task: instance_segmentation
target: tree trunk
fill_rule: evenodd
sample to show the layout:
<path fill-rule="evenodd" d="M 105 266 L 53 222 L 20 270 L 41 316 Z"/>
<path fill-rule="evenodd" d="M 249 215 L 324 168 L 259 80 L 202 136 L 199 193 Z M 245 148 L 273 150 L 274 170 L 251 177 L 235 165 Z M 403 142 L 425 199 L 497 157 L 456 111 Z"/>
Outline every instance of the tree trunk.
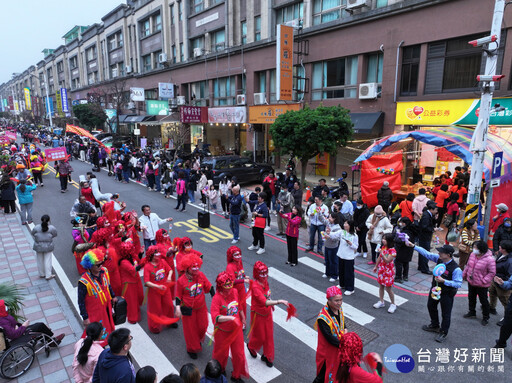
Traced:
<path fill-rule="evenodd" d="M 306 171 L 308 160 L 305 160 L 301 159 L 301 173 L 302 183 L 302 187 L 305 188 L 306 184 Z"/>

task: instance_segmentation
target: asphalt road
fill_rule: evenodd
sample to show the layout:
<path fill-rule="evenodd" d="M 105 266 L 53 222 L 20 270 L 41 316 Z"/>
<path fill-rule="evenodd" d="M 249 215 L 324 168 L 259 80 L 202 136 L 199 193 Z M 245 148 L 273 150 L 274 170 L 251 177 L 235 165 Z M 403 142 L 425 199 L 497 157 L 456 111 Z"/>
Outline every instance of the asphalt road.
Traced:
<path fill-rule="evenodd" d="M 374 278 L 358 273 L 355 295 L 344 297 L 344 312 L 348 319 L 348 330 L 359 333 L 365 343 L 365 353 L 373 351 L 383 355 L 387 348 L 395 344 L 402 344 L 409 348 L 415 362 L 414 371 L 404 374 L 388 372 L 383 381 L 406 382 L 437 382 L 448 379 L 452 382 L 507 382 L 511 372 L 510 351 L 504 353 L 504 363 L 490 361 L 490 350 L 500 330 L 495 323 L 500 317 L 493 316 L 489 325 L 483 328 L 479 321 L 461 318 L 467 309 L 467 297 L 456 297 L 452 317 L 452 323 L 448 339 L 442 345 L 434 341 L 434 335 L 421 330 L 421 325 L 430 323 L 426 306 L 427 297 L 404 290 L 394 289 L 401 299 L 396 313 L 389 314 L 386 309 L 375 309 L 371 306 L 378 301 L 374 291 L 377 285 Z M 283 311 L 277 310 L 274 314 L 275 364 L 271 370 L 261 361 L 250 361 L 253 373 L 251 381 L 264 382 L 311 382 L 315 376 L 315 359 L 316 337 L 313 327 L 316 317 L 325 302 L 325 290 L 332 284 L 321 277 L 322 259 L 315 255 L 299 250 L 299 258 L 304 257 L 296 268 L 285 265 L 287 255 L 286 242 L 270 233 L 266 237 L 266 253 L 259 256 L 247 249 L 252 240 L 251 230 L 245 226 L 240 229 L 240 241 L 246 273 L 252 276 L 252 267 L 257 260 L 263 260 L 270 268 L 270 282 L 273 299 L 286 299 L 297 307 L 299 318 L 286 323 L 282 317 Z M 161 218 L 174 217 L 172 236 L 189 236 L 194 241 L 194 247 L 204 254 L 203 272 L 213 282 L 219 272 L 225 269 L 227 248 L 232 245 L 229 221 L 219 216 L 211 215 L 211 230 L 198 229 L 196 222 L 198 209 L 189 205 L 186 212 L 177 212 L 173 209 L 176 203 L 175 199 L 165 199 L 160 193 L 150 192 L 145 188 L 134 183 L 127 184 L 117 183 L 103 171 L 96 174 L 103 192 L 120 193 L 120 200 L 127 202 L 128 210 L 136 210 L 140 215 L 140 207 L 147 203 Z M 78 195 L 78 188 L 70 184 L 67 193 L 61 195 L 59 181 L 51 172 L 44 176 L 45 187 L 35 190 L 34 220 L 37 224 L 42 214 L 49 214 L 59 233 L 55 254 L 71 283 L 75 285 L 79 277 L 71 250 L 72 238 L 69 212 Z M 157 336 L 148 332 L 144 306 L 141 326 L 151 339 L 176 368 L 191 361 L 186 352 L 181 328 L 165 330 Z M 192 361 L 202 370 L 211 357 L 212 345 L 206 344 L 198 360 Z M 91 170 L 91 165 L 74 160 L 71 164 L 74 169 L 73 180 L 78 181 L 78 176 Z M 467 360 L 455 362 L 454 358 L 463 348 L 467 348 Z M 473 354 L 482 347 L 486 355 L 484 361 L 473 360 Z M 418 352 L 430 353 L 430 363 L 426 362 L 424 354 L 420 363 Z M 228 364 L 228 378 L 232 367 Z"/>

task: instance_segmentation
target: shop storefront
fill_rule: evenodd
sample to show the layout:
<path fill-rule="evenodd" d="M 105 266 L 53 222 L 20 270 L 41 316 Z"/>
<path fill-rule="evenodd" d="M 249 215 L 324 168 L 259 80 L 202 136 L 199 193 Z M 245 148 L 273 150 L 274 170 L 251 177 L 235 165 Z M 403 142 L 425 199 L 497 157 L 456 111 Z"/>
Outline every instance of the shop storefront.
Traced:
<path fill-rule="evenodd" d="M 199 145 L 199 148 L 202 148 L 205 143 L 205 126 L 208 121 L 208 107 L 190 106 L 184 106 L 180 108 L 180 115 L 179 119 L 185 129 L 187 129 L 190 133 L 189 141 L 191 150 L 194 150 L 195 146 Z"/>
<path fill-rule="evenodd" d="M 247 125 L 247 116 L 245 107 L 217 107 L 215 108 L 208 108 L 208 123 L 205 130 L 205 140 L 210 145 L 209 149 L 213 155 L 236 154 L 240 154 L 247 149 L 246 143 Z"/>

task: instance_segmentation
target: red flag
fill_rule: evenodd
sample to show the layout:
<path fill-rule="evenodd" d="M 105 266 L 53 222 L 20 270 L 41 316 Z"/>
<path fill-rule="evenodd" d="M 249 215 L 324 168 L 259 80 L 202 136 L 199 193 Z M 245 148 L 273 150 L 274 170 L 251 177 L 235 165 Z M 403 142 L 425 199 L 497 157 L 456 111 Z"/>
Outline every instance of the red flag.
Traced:
<path fill-rule="evenodd" d="M 170 325 L 178 322 L 179 320 L 179 318 L 171 318 L 162 316 L 162 317 L 159 316 L 149 312 L 147 312 L 149 318 L 154 322 L 161 325 Z"/>
<path fill-rule="evenodd" d="M 109 154 L 111 153 L 111 149 L 105 146 L 102 142 L 98 140 L 88 131 L 84 129 L 74 125 L 66 124 L 66 132 L 71 132 L 77 134 L 77 135 L 86 137 L 96 142 L 101 146 L 105 148 L 105 149 Z"/>
<path fill-rule="evenodd" d="M 293 304 L 289 303 L 287 311 L 287 316 L 286 321 L 288 321 L 292 318 L 290 317 L 297 317 L 297 310 L 295 306 Z"/>

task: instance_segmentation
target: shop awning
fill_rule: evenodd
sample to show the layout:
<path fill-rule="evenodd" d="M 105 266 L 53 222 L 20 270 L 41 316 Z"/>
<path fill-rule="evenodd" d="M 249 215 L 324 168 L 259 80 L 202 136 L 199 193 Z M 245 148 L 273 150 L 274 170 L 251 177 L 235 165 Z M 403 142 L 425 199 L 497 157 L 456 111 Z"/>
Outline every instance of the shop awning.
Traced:
<path fill-rule="evenodd" d="M 130 115 L 132 116 L 128 116 L 124 121 L 124 123 L 139 123 L 147 121 L 152 121 L 156 118 L 155 117 L 154 115 Z"/>
<path fill-rule="evenodd" d="M 472 163 L 473 154 L 469 149 L 474 129 L 454 126 L 447 127 L 439 127 L 399 133 L 380 139 L 362 153 L 355 161 L 356 162 L 367 160 L 375 154 L 395 151 L 400 147 L 396 144 L 411 138 L 438 147 L 443 147 L 469 164 Z M 503 174 L 512 173 L 512 144 L 499 136 L 489 133 L 488 138 L 487 149 L 484 162 L 485 167 L 484 171 L 486 179 L 489 180 L 492 163 L 493 154 L 497 152 L 503 152 Z"/>
<path fill-rule="evenodd" d="M 156 117 L 156 121 L 152 121 L 147 123 L 146 125 L 148 126 L 152 126 L 161 125 L 165 123 L 179 122 L 180 120 L 180 114 L 178 113 L 172 113 L 172 114 L 165 116 L 154 116 Z"/>
<path fill-rule="evenodd" d="M 127 117 L 134 116 L 136 115 L 126 114 L 122 114 L 120 115 L 119 116 L 119 123 L 124 123 Z"/>
<path fill-rule="evenodd" d="M 377 136 L 381 135 L 383 131 L 384 112 L 375 112 L 373 113 L 350 113 L 351 120 L 354 124 L 353 130 L 355 134 L 372 134 Z"/>

